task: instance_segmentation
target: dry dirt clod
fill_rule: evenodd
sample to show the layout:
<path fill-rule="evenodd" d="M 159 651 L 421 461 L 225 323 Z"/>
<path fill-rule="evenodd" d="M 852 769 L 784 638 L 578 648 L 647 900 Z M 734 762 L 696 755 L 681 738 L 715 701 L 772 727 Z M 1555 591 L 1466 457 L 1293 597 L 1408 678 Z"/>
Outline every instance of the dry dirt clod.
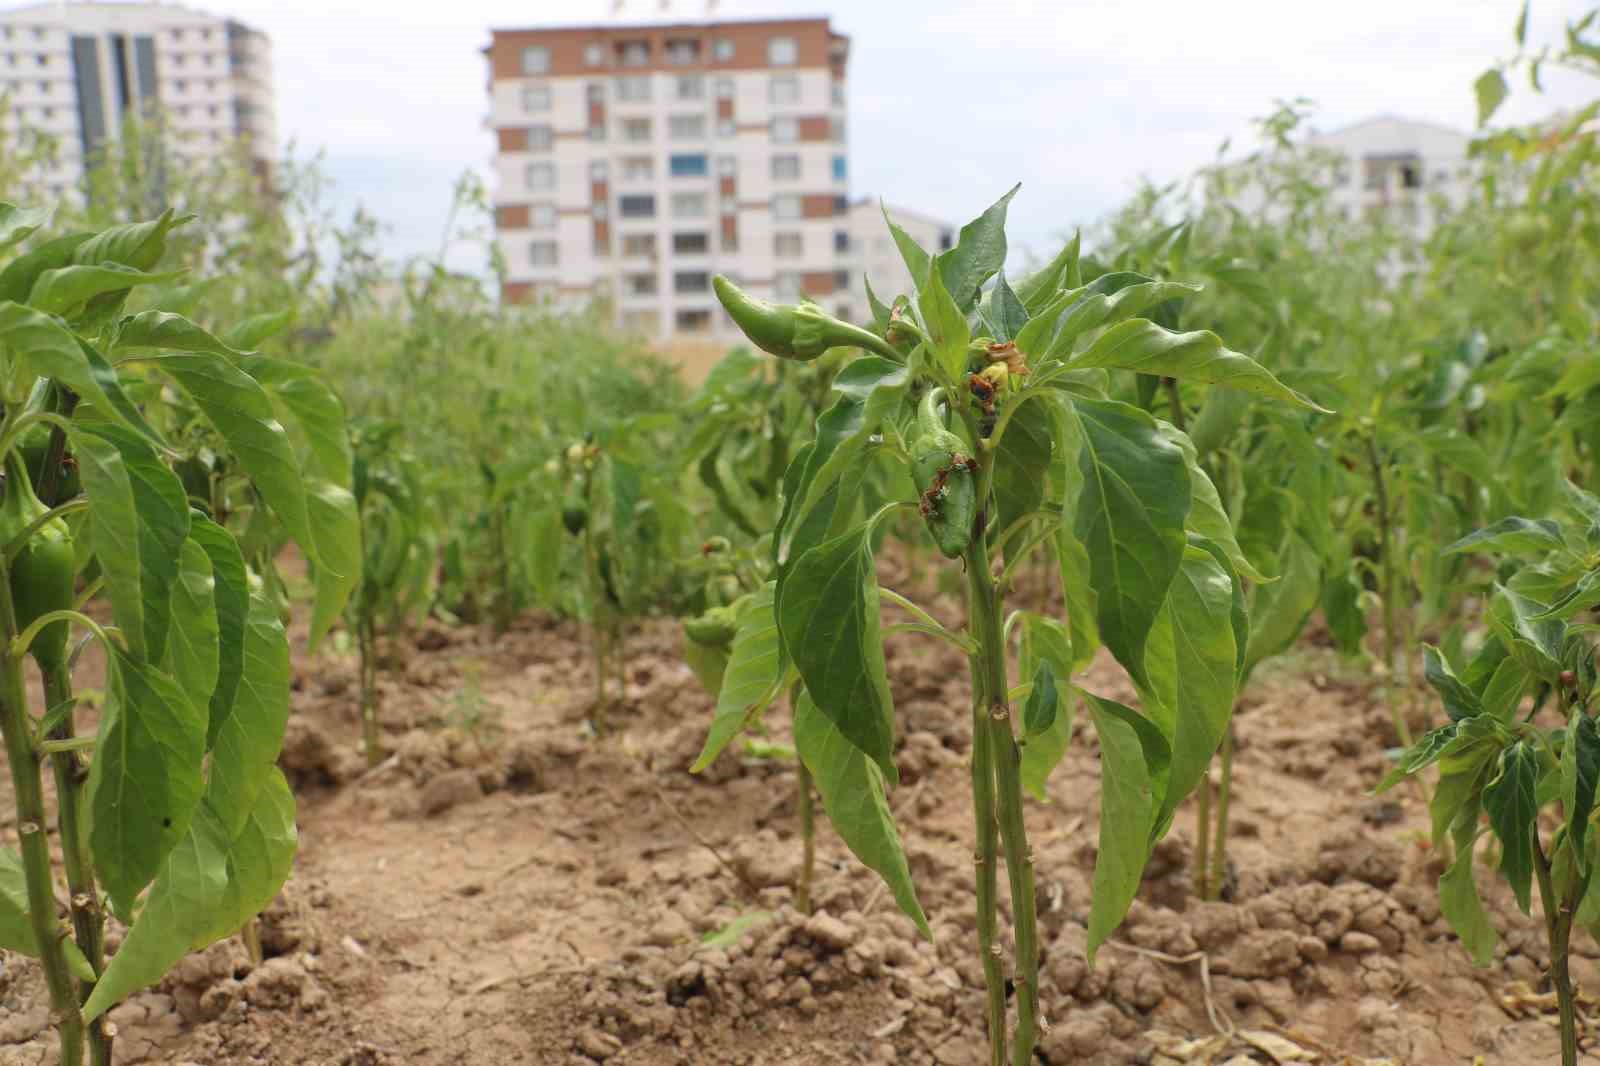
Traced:
<path fill-rule="evenodd" d="M 477 775 L 472 770 L 458 769 L 449 771 L 431 779 L 423 786 L 419 800 L 419 808 L 424 817 L 434 817 L 462 804 L 470 803 L 482 798 L 483 792 Z"/>

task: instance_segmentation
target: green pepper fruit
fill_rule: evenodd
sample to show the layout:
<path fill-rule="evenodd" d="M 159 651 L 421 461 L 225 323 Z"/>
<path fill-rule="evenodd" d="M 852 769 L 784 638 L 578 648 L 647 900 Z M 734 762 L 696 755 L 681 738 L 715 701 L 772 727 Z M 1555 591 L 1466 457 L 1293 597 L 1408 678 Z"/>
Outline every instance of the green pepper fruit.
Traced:
<path fill-rule="evenodd" d="M 588 506 L 580 484 L 570 486 L 564 496 L 562 504 L 562 522 L 570 535 L 576 536 L 582 533 L 587 524 Z"/>
<path fill-rule="evenodd" d="M 711 607 L 699 617 L 686 619 L 684 623 L 685 632 L 689 639 L 704 646 L 717 647 L 728 645 L 734 638 L 737 628 L 737 608 L 732 605 Z"/>
<path fill-rule="evenodd" d="M 8 580 L 19 634 L 45 613 L 74 607 L 76 563 L 74 548 L 67 524 L 57 517 L 37 529 L 11 563 Z M 20 452 L 14 450 L 4 458 L 5 477 L 0 500 L 0 542 L 8 543 L 50 510 L 36 497 Z M 65 663 L 68 628 L 66 620 L 48 624 L 37 635 L 28 649 L 43 671 L 60 669 Z"/>
<path fill-rule="evenodd" d="M 974 461 L 963 453 L 962 439 L 944 427 L 936 410 L 942 390 L 931 390 L 924 398 L 918 413 L 918 436 L 912 446 L 912 477 L 920 496 L 919 509 L 940 551 L 948 558 L 956 558 L 964 553 L 971 541 L 977 507 Z"/>
<path fill-rule="evenodd" d="M 775 305 L 746 294 L 720 273 L 713 278 L 713 288 L 720 302 L 749 340 L 764 351 L 782 358 L 805 362 L 816 359 L 830 348 L 838 346 L 861 348 L 903 362 L 902 354 L 886 341 L 871 332 L 830 316 L 815 304 L 806 302 L 796 305 Z"/>

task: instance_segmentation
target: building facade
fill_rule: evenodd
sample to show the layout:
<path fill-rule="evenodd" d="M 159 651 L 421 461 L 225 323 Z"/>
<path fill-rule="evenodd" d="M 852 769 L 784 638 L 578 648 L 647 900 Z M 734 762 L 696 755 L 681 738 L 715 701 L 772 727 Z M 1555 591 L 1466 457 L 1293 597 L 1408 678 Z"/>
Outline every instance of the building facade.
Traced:
<path fill-rule="evenodd" d="M 762 298 L 791 301 L 804 296 L 853 319 L 865 313 L 854 212 L 848 196 L 847 99 L 848 40 L 822 18 L 496 30 L 485 52 L 489 67 L 489 124 L 497 140 L 494 161 L 497 240 L 506 272 L 503 302 L 572 304 L 609 300 L 621 325 L 662 341 L 721 341 L 735 332 L 711 292 L 710 277 L 721 272 Z"/>
<path fill-rule="evenodd" d="M 864 197 L 851 205 L 850 224 L 855 253 L 854 263 L 861 276 L 871 284 L 874 294 L 887 305 L 895 295 L 913 292 L 913 280 L 885 223 L 885 214 L 931 256 L 953 247 L 956 234 L 955 227 L 926 215 L 890 204 L 882 204 L 876 199 Z M 853 320 L 861 321 L 870 317 L 863 285 L 856 284 L 852 309 Z"/>
<path fill-rule="evenodd" d="M 8 138 L 24 127 L 50 134 L 58 145 L 54 163 L 34 177 L 49 195 L 67 195 L 80 188 L 86 163 L 104 143 L 119 137 L 125 118 L 160 110 L 170 136 L 164 148 L 181 158 L 200 160 L 216 156 L 240 138 L 248 138 L 259 167 L 265 169 L 277 148 L 270 40 L 265 34 L 233 20 L 164 3 L 54 2 L 0 11 L 0 97 L 6 101 L 1 120 Z"/>

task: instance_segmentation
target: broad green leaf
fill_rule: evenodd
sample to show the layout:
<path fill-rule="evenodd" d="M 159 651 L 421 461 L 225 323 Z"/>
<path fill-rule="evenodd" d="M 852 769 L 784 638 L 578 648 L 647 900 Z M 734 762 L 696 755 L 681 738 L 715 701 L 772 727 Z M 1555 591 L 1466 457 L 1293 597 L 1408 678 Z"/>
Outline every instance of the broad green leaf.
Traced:
<path fill-rule="evenodd" d="M 542 602 L 552 602 L 557 593 L 560 580 L 565 531 L 561 523 L 561 512 L 558 506 L 552 505 L 539 509 L 529 523 L 528 549 L 528 570 L 533 589 Z"/>
<path fill-rule="evenodd" d="M 1452 427 L 1437 425 L 1427 427 L 1417 434 L 1417 438 L 1429 453 L 1439 460 L 1484 485 L 1493 484 L 1496 480 L 1492 461 L 1482 445 L 1475 439 Z"/>
<path fill-rule="evenodd" d="M 46 208 L 21 208 L 8 202 L 0 202 L 0 251 L 25 239 L 49 221 L 53 210 Z"/>
<path fill-rule="evenodd" d="M 1468 838 L 1465 847 L 1458 845 L 1456 859 L 1438 880 L 1440 909 L 1477 966 L 1484 967 L 1490 964 L 1498 937 L 1483 907 L 1473 876 L 1473 855 L 1476 839 L 1475 835 Z"/>
<path fill-rule="evenodd" d="M 190 511 L 189 541 L 184 545 L 196 544 L 205 552 L 210 566 L 218 647 L 216 680 L 211 692 L 208 710 L 207 751 L 215 746 L 217 733 L 232 708 L 244 669 L 245 633 L 250 601 L 247 571 L 236 540 L 226 531 L 198 511 Z"/>
<path fill-rule="evenodd" d="M 1252 402 L 1248 396 L 1235 389 L 1209 389 L 1196 417 L 1188 424 L 1187 433 L 1199 457 L 1204 457 L 1225 446 L 1248 415 Z"/>
<path fill-rule="evenodd" d="M 1046 476 L 1051 463 L 1056 418 L 1054 401 L 1043 390 L 1023 393 L 1004 429 L 995 454 L 992 479 L 998 524 L 996 529 L 1008 529 L 1013 521 L 1040 508 L 1043 500 Z"/>
<path fill-rule="evenodd" d="M 286 329 L 293 320 L 294 308 L 285 308 L 281 310 L 261 313 L 243 319 L 230 330 L 225 339 L 229 346 L 240 351 L 255 349 L 264 341 Z"/>
<path fill-rule="evenodd" d="M 115 618 L 135 656 L 159 662 L 164 654 L 171 617 L 171 595 L 178 576 L 178 559 L 190 527 L 190 509 L 183 485 L 145 440 L 116 424 L 88 418 L 91 413 L 80 406 L 72 441 L 84 488 L 91 503 L 88 525 L 96 556 L 100 561 Z"/>
<path fill-rule="evenodd" d="M 1239 546 L 1233 526 L 1224 508 L 1218 491 L 1199 461 L 1194 445 L 1184 433 L 1167 422 L 1157 422 L 1164 437 L 1178 447 L 1183 453 L 1189 474 L 1191 493 L 1190 509 L 1186 521 L 1186 528 L 1201 537 L 1218 545 L 1226 555 L 1233 568 L 1240 576 L 1258 584 L 1276 580 L 1259 572 Z"/>
<path fill-rule="evenodd" d="M 1001 343 L 1012 341 L 1028 321 L 1028 312 L 1015 292 L 1011 289 L 1004 276 L 1000 273 L 991 292 L 988 317 L 996 341 Z"/>
<path fill-rule="evenodd" d="M 1535 826 L 1538 807 L 1535 794 L 1538 777 L 1538 755 L 1527 741 L 1518 741 L 1502 751 L 1498 773 L 1483 789 L 1483 806 L 1493 830 L 1502 843 L 1500 870 L 1510 884 L 1519 905 L 1525 914 L 1529 912 Z"/>
<path fill-rule="evenodd" d="M 1413 745 L 1402 753 L 1394 769 L 1390 771 L 1374 789 L 1374 793 L 1383 793 L 1405 778 L 1438 761 L 1457 738 L 1460 728 L 1460 723 L 1454 721 L 1429 731 L 1416 740 Z"/>
<path fill-rule="evenodd" d="M 1063 521 L 1058 523 L 1055 536 L 1056 559 L 1059 565 L 1061 590 L 1065 607 L 1065 619 L 1070 633 L 1071 653 L 1066 669 L 1059 671 L 1063 678 L 1088 665 L 1100 645 L 1096 619 L 1098 612 L 1095 593 L 1091 583 L 1088 550 L 1075 534 L 1069 519 L 1079 513 L 1085 484 L 1082 456 L 1084 448 L 1084 428 L 1076 409 L 1070 402 L 1057 406 L 1056 432 L 1052 480 L 1060 483 L 1063 491 L 1062 508 Z"/>
<path fill-rule="evenodd" d="M 219 672 L 219 624 L 212 567 L 207 552 L 191 537 L 183 542 L 181 551 L 178 579 L 173 585 L 172 602 L 174 622 L 170 627 L 163 667 L 191 701 L 209 705 L 215 693 Z"/>
<path fill-rule="evenodd" d="M 1284 542 L 1281 558 L 1281 578 L 1271 584 L 1254 586 L 1251 591 L 1249 611 L 1250 633 L 1246 656 L 1245 674 L 1246 678 L 1260 662 L 1289 648 L 1294 642 L 1320 598 L 1321 584 L 1320 561 L 1314 549 L 1297 533 L 1291 532 Z"/>
<path fill-rule="evenodd" d="M 228 879 L 220 910 L 205 933 L 205 943 L 214 942 L 238 931 L 248 919 L 260 913 L 279 893 L 291 870 L 298 843 L 294 797 L 281 770 L 273 764 L 261 784 L 253 807 L 240 830 L 235 834 L 228 851 Z M 209 793 L 202 808 L 210 810 L 213 806 Z"/>
<path fill-rule="evenodd" d="M 1515 658 L 1532 674 L 1550 683 L 1556 683 L 1563 669 L 1562 656 L 1567 630 L 1565 623 L 1558 619 L 1537 620 L 1548 613 L 1546 606 L 1502 585 L 1497 584 L 1489 605 L 1489 619 L 1497 634 Z"/>
<path fill-rule="evenodd" d="M 1502 722 L 1509 721 L 1518 709 L 1529 680 L 1529 674 L 1521 663 L 1512 658 L 1508 657 L 1499 663 L 1490 679 L 1483 688 L 1481 701 L 1484 713 Z"/>
<path fill-rule="evenodd" d="M 1200 291 L 1200 286 L 1177 282 L 1158 281 L 1133 272 L 1115 272 L 1098 277 L 1081 288 L 1061 294 L 1065 311 L 1055 318 L 1047 347 L 1039 354 L 1044 361 L 1068 359 L 1078 339 L 1091 331 L 1121 323 L 1152 309 L 1157 309 L 1171 301 L 1182 300 Z M 1051 310 L 1045 309 L 1039 317 L 1049 316 Z"/>
<path fill-rule="evenodd" d="M 47 270 L 55 269 L 71 264 L 74 251 L 90 238 L 91 234 L 71 234 L 47 241 L 8 263 L 0 273 L 0 304 L 11 302 L 21 303 L 25 301 L 36 279 Z"/>
<path fill-rule="evenodd" d="M 964 385 L 968 347 L 971 337 L 966 317 L 945 288 L 940 271 L 931 271 L 926 284 L 919 288 L 917 301 L 937 363 L 951 382 Z"/>
<path fill-rule="evenodd" d="M 1007 245 L 1004 226 L 1009 202 L 1020 188 L 1019 184 L 1014 186 L 977 218 L 961 228 L 955 247 L 939 255 L 935 261 L 944 287 L 961 311 L 968 311 L 977 304 L 983 284 L 1000 270 L 1005 261 Z"/>
<path fill-rule="evenodd" d="M 1445 555 L 1471 551 L 1493 553 L 1535 553 L 1559 549 L 1563 544 L 1559 523 L 1549 519 L 1530 520 L 1514 516 L 1505 518 L 1455 541 L 1442 549 Z"/>
<path fill-rule="evenodd" d="M 931 261 L 929 255 L 903 230 L 890 219 L 886 207 L 880 203 L 880 208 L 884 216 L 885 222 L 907 268 L 915 288 L 919 291 L 926 286 L 929 278 Z"/>
<path fill-rule="evenodd" d="M 1423 644 L 1424 676 L 1429 685 L 1438 693 L 1451 720 L 1455 721 L 1476 716 L 1483 711 L 1478 695 L 1457 677 L 1439 649 L 1429 644 Z"/>
<path fill-rule="evenodd" d="M 923 935 L 931 940 L 932 934 L 917 897 L 891 811 L 885 797 L 884 779 L 877 765 L 839 731 L 829 716 L 821 711 L 807 694 L 803 694 L 795 707 L 794 733 L 797 752 L 811 773 L 829 819 L 852 853 L 882 878 L 904 913 L 911 918 Z"/>
<path fill-rule="evenodd" d="M 1476 79 L 1473 86 L 1477 104 L 1477 123 L 1480 127 L 1486 124 L 1508 96 L 1509 90 L 1505 77 L 1499 69 L 1489 69 Z"/>
<path fill-rule="evenodd" d="M 1326 410 L 1279 382 L 1272 374 L 1249 357 L 1223 347 L 1220 337 L 1208 331 L 1175 333 L 1144 319 L 1132 319 L 1111 327 L 1081 353 L 1071 359 L 1068 365 L 1074 368 L 1101 367 L 1126 369 L 1147 374 L 1188 378 L 1288 402 L 1326 413 Z"/>
<path fill-rule="evenodd" d="M 95 350 L 76 337 L 56 319 L 39 311 L 13 303 L 0 303 L 0 346 L 20 368 L 36 376 L 53 378 L 72 389 L 87 403 L 106 413 L 106 417 L 118 418 L 158 444 L 162 441 L 124 393 L 115 372 Z"/>
<path fill-rule="evenodd" d="M 1342 655 L 1355 656 L 1361 654 L 1367 629 L 1366 618 L 1361 602 L 1362 586 L 1347 566 L 1341 566 L 1326 576 L 1322 593 L 1321 606 L 1327 627 L 1337 649 Z"/>
<path fill-rule="evenodd" d="M 1078 264 L 1082 234 L 1075 232 L 1073 236 L 1044 268 L 1022 279 L 1016 286 L 1016 294 L 1030 315 L 1035 315 L 1051 301 L 1062 288 L 1076 287 L 1079 283 L 1079 269 Z"/>
<path fill-rule="evenodd" d="M 126 317 L 118 325 L 112 350 L 131 349 L 152 349 L 211 354 L 234 361 L 246 353 L 227 345 L 209 332 L 183 316 L 162 311 L 150 310 Z"/>
<path fill-rule="evenodd" d="M 228 834 L 236 833 L 255 806 L 261 789 L 273 770 L 288 719 L 290 667 L 288 642 L 275 608 L 259 594 L 251 598 L 244 635 L 242 671 L 232 704 L 223 709 L 220 721 L 213 723 L 207 802 Z"/>
<path fill-rule="evenodd" d="M 39 955 L 36 937 L 31 923 L 25 872 L 20 855 L 9 847 L 0 847 L 0 948 L 35 958 Z"/>
<path fill-rule="evenodd" d="M 1033 673 L 1030 690 L 1025 704 L 1023 717 L 1026 741 L 1051 730 L 1055 723 L 1057 713 L 1058 695 L 1053 668 L 1048 659 L 1041 659 Z"/>
<path fill-rule="evenodd" d="M 886 417 L 903 402 L 910 384 L 911 377 L 909 368 L 905 365 L 875 354 L 865 354 L 855 359 L 839 370 L 831 385 L 832 390 L 863 404 L 862 423 L 871 432 L 876 431 Z"/>
<path fill-rule="evenodd" d="M 704 645 L 686 637 L 683 643 L 681 652 L 685 661 L 707 692 L 714 694 L 721 690 L 730 656 L 725 648 Z"/>
<path fill-rule="evenodd" d="M 1234 580 L 1207 550 L 1190 546 L 1172 583 L 1158 626 L 1170 630 L 1171 659 L 1147 663 L 1153 688 L 1172 693 L 1171 760 L 1167 786 L 1151 830 L 1159 835 L 1177 807 L 1204 776 L 1226 730 L 1236 696 L 1238 657 L 1232 618 L 1234 603 Z"/>
<path fill-rule="evenodd" d="M 1182 561 L 1185 548 L 1184 522 L 1190 507 L 1190 481 L 1182 452 L 1162 435 L 1148 414 L 1127 404 L 1076 398 L 1072 401 L 1084 431 L 1079 460 L 1083 482 L 1073 533 L 1088 552 L 1090 583 L 1096 595 L 1099 637 L 1137 681 L 1145 681 L 1144 651 L 1149 632 L 1166 598 L 1168 588 Z"/>
<path fill-rule="evenodd" d="M 745 600 L 738 615 L 735 635 L 705 743 L 690 771 L 698 773 L 708 767 L 731 740 L 746 728 L 777 696 L 782 688 L 786 671 L 780 648 L 777 619 L 774 613 L 776 583 L 769 581 Z"/>
<path fill-rule="evenodd" d="M 777 592 L 775 611 L 786 652 L 794 662 L 812 700 L 848 740 L 874 761 L 892 786 L 898 779 L 893 757 L 893 714 L 879 628 L 879 595 L 871 546 L 872 522 L 814 546 L 790 566 Z"/>
<path fill-rule="evenodd" d="M 151 270 L 165 254 L 167 235 L 173 230 L 194 220 L 194 215 L 178 215 L 170 208 L 156 219 L 114 226 L 88 237 L 73 248 L 71 263 L 86 265 L 116 263 L 139 270 Z"/>
<path fill-rule="evenodd" d="M 1150 834 L 1163 801 L 1170 753 L 1160 731 L 1136 712 L 1112 700 L 1082 692 L 1098 735 L 1101 752 L 1101 806 L 1099 834 L 1088 923 L 1087 957 L 1091 967 L 1098 948 L 1120 924 L 1136 894 L 1150 853 Z"/>
<path fill-rule="evenodd" d="M 1074 655 L 1068 630 L 1058 620 L 1025 612 L 1020 619 L 1021 645 L 1019 658 L 1022 675 L 1034 677 L 1036 688 L 1041 674 L 1047 671 L 1054 693 L 1054 712 L 1047 728 L 1036 732 L 1030 729 L 1021 746 L 1020 778 L 1024 787 L 1041 802 L 1046 799 L 1046 780 L 1069 746 L 1072 733 L 1075 704 L 1075 690 L 1068 684 L 1064 690 L 1055 684 L 1057 678 L 1066 683 L 1075 668 Z M 1030 692 L 1029 705 L 1034 700 Z"/>
<path fill-rule="evenodd" d="M 1573 712 L 1567 730 L 1560 761 L 1563 805 L 1574 856 L 1587 857 L 1586 835 L 1594 805 L 1597 784 L 1600 780 L 1600 729 L 1593 718 L 1579 708 Z"/>
<path fill-rule="evenodd" d="M 185 837 L 201 796 L 206 723 L 204 708 L 188 697 L 169 676 L 118 651 L 109 670 L 108 691 L 87 784 L 91 828 L 89 839 L 96 870 L 118 914 L 126 919 L 139 892 L 154 878 L 172 849 Z"/>
<path fill-rule="evenodd" d="M 1525 0 L 1514 26 L 1514 38 L 1519 48 L 1525 44 L 1530 2 L 1530 0 Z"/>
<path fill-rule="evenodd" d="M 182 271 L 155 274 L 115 264 L 89 266 L 70 266 L 44 272 L 36 279 L 27 299 L 28 305 L 46 313 L 71 317 L 95 297 L 124 292 L 135 285 L 167 283 L 182 275 Z"/>

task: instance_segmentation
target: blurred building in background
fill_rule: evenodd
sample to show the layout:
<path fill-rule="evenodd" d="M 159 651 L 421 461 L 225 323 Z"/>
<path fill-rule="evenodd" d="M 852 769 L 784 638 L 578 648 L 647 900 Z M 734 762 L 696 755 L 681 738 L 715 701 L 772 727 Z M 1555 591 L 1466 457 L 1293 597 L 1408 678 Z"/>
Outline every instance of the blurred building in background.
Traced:
<path fill-rule="evenodd" d="M 0 120 L 8 136 L 25 127 L 52 135 L 58 146 L 55 162 L 35 178 L 53 195 L 65 195 L 78 187 L 97 148 L 119 137 L 127 119 L 163 115 L 163 148 L 183 160 L 202 160 L 227 150 L 238 138 L 246 138 L 263 173 L 277 148 L 270 41 L 265 34 L 233 20 L 176 5 L 159 3 L 57 2 L 29 5 L 0 12 L 0 97 L 6 101 Z"/>
<path fill-rule="evenodd" d="M 494 30 L 488 48 L 490 106 L 487 121 L 497 138 L 494 162 L 497 240 L 507 273 L 501 298 L 507 303 L 611 301 L 619 323 L 660 341 L 723 343 L 736 334 L 711 291 L 711 275 L 724 272 L 757 296 L 786 302 L 808 296 L 834 313 L 857 320 L 867 317 L 861 271 L 887 234 L 876 208 L 859 210 L 850 203 L 847 137 L 848 38 L 834 31 L 826 17 Z M 931 233 L 934 250 L 948 228 L 907 214 L 907 222 Z M 870 238 L 858 225 L 871 217 Z"/>

